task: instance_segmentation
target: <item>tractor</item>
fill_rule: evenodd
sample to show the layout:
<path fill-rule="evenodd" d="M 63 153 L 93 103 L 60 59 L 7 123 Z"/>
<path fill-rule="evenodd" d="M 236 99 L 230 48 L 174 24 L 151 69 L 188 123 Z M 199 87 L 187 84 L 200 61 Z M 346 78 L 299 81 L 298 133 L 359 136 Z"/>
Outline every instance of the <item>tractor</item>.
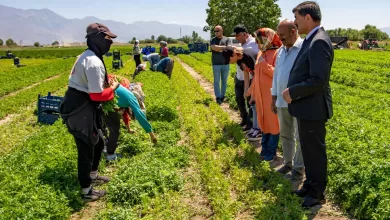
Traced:
<path fill-rule="evenodd" d="M 365 40 L 360 43 L 359 44 L 359 48 L 362 50 L 377 50 L 382 51 L 380 50 L 385 50 L 385 48 L 379 46 L 378 43 L 377 39 L 373 38 L 369 38 Z"/>
<path fill-rule="evenodd" d="M 348 37 L 336 36 L 332 37 L 332 35 L 330 38 L 334 49 L 339 49 L 350 48 L 350 45 L 348 43 Z"/>
<path fill-rule="evenodd" d="M 8 50 L 7 49 L 6 54 L 5 56 L 0 56 L 0 59 L 14 59 L 15 58 L 15 54 L 14 56 L 10 50 Z"/>

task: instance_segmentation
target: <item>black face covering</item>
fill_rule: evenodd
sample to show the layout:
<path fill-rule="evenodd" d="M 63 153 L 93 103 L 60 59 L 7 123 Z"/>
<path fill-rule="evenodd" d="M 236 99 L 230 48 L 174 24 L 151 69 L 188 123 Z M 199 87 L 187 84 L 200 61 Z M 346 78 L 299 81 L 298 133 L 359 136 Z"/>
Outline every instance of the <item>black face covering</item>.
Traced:
<path fill-rule="evenodd" d="M 107 53 L 110 49 L 111 44 L 113 43 L 112 40 L 107 39 L 105 38 L 105 34 L 101 33 L 99 33 L 95 35 L 88 36 L 87 42 L 88 48 L 95 52 L 96 55 L 101 56 L 102 56 Z"/>

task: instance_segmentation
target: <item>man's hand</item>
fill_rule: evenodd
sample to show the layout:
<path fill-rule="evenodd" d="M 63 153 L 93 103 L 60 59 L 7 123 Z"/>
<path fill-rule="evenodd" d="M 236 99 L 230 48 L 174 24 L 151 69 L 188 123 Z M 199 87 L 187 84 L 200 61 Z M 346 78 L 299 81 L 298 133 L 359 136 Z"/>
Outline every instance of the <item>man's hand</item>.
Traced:
<path fill-rule="evenodd" d="M 248 88 L 247 87 L 244 91 L 244 98 L 246 98 L 250 96 L 248 92 Z"/>
<path fill-rule="evenodd" d="M 289 93 L 289 88 L 286 88 L 282 93 L 284 100 L 289 104 L 291 104 L 292 100 Z"/>
<path fill-rule="evenodd" d="M 255 103 L 255 101 L 256 100 L 252 99 L 249 101 L 249 105 L 250 103 L 251 105 Z"/>
<path fill-rule="evenodd" d="M 271 111 L 275 114 L 277 114 L 276 99 L 273 98 L 271 105 Z"/>

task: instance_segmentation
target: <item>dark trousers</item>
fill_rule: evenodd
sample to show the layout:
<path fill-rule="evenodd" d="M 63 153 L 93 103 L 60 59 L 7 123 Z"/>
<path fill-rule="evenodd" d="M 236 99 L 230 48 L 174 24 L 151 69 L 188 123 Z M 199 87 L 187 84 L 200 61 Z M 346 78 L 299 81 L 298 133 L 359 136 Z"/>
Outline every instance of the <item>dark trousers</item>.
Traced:
<path fill-rule="evenodd" d="M 238 80 L 235 76 L 235 92 L 236 100 L 240 113 L 241 118 L 243 122 L 244 122 L 250 127 L 252 127 L 252 123 L 250 119 L 252 114 L 253 114 L 249 104 L 250 97 L 246 101 L 244 97 L 244 92 L 245 88 L 244 85 L 244 81 Z M 249 111 L 248 113 L 247 109 L 248 107 Z"/>
<path fill-rule="evenodd" d="M 141 64 L 141 62 L 140 56 L 142 55 L 138 54 L 138 55 L 134 55 L 134 59 L 136 64 L 136 67 L 139 67 L 137 66 Z"/>
<path fill-rule="evenodd" d="M 326 133 L 325 120 L 305 120 L 297 118 L 300 141 L 301 147 L 305 168 L 306 179 L 303 185 L 304 188 L 309 189 L 309 193 L 308 195 L 314 198 L 319 199 L 322 197 L 327 185 L 327 159 L 325 139 Z"/>
<path fill-rule="evenodd" d="M 78 152 L 78 177 L 80 184 L 82 188 L 88 188 L 91 184 L 92 180 L 90 177 L 90 172 L 93 171 L 97 171 L 100 162 L 101 156 L 104 146 L 104 141 L 102 132 L 99 129 L 99 139 L 98 143 L 94 146 L 92 146 L 81 139 L 75 137 L 74 136 Z"/>
<path fill-rule="evenodd" d="M 116 112 L 111 112 L 104 116 L 104 118 L 105 125 L 106 125 L 109 131 L 109 135 L 107 145 L 107 154 L 110 155 L 114 154 L 116 149 L 118 145 L 118 141 L 120 133 L 120 115 Z"/>

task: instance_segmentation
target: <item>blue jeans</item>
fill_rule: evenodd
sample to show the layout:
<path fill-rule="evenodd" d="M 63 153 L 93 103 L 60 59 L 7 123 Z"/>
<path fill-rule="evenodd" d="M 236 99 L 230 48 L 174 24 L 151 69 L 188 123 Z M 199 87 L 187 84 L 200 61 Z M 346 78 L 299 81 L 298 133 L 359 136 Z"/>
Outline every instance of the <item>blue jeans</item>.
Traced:
<path fill-rule="evenodd" d="M 225 96 L 227 87 L 227 81 L 229 74 L 230 69 L 230 65 L 228 64 L 226 65 L 213 65 L 214 85 L 214 91 L 215 95 L 217 98 L 221 98 Z M 222 84 L 220 87 L 220 82 L 222 78 Z"/>
<path fill-rule="evenodd" d="M 277 149 L 280 135 L 279 134 L 275 135 L 273 135 L 269 133 L 268 134 L 262 133 L 262 140 L 261 144 L 262 146 L 262 150 L 260 154 L 260 156 L 263 156 L 265 160 L 272 160 L 274 156 L 276 156 Z"/>
<path fill-rule="evenodd" d="M 156 71 L 166 73 L 165 71 L 167 64 L 170 60 L 170 58 L 168 57 L 165 58 L 160 60 L 156 65 Z"/>

